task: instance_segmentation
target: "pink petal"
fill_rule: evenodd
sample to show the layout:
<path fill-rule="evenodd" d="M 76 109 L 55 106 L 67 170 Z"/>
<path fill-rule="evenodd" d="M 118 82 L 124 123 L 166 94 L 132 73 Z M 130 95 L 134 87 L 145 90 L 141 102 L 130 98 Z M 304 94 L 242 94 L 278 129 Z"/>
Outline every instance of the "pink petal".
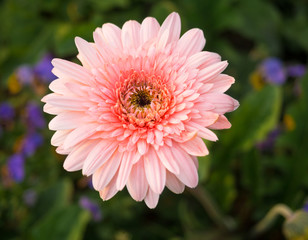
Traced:
<path fill-rule="evenodd" d="M 169 172 L 167 172 L 166 179 L 166 185 L 168 188 L 168 189 L 177 194 L 179 194 L 183 192 L 185 188 L 185 185 L 180 181 L 178 179 L 175 175 Z"/>
<path fill-rule="evenodd" d="M 107 186 L 118 170 L 118 168 L 120 164 L 122 156 L 122 154 L 116 151 L 109 160 L 104 163 L 98 170 L 94 172 L 92 180 L 93 180 L 93 186 L 97 191 L 101 190 Z"/>
<path fill-rule="evenodd" d="M 219 76 L 212 80 L 214 84 L 214 85 L 209 92 L 212 92 L 223 93 L 228 90 L 235 81 L 236 80 L 232 77 L 224 74 L 220 74 Z"/>
<path fill-rule="evenodd" d="M 79 37 L 76 37 L 75 39 L 75 43 L 81 56 L 83 61 L 82 62 L 84 66 L 90 66 L 91 68 L 95 68 L 99 67 L 103 64 L 102 60 L 99 56 L 97 50 L 89 43 L 83 39 Z"/>
<path fill-rule="evenodd" d="M 167 32 L 168 30 L 168 36 L 167 43 L 174 42 L 172 41 L 177 41 L 179 38 L 181 30 L 181 22 L 180 17 L 178 13 L 173 12 L 166 18 L 161 27 L 158 35 L 160 39 L 160 37 L 162 37 L 166 30 Z"/>
<path fill-rule="evenodd" d="M 148 152 L 144 157 L 144 164 L 146 177 L 150 187 L 154 192 L 160 194 L 163 190 L 165 185 L 166 177 L 166 170 L 164 166 L 163 166 L 158 158 L 156 153 L 153 147 L 150 147 Z"/>
<path fill-rule="evenodd" d="M 196 156 L 204 156 L 209 154 L 209 152 L 205 144 L 201 138 L 200 137 L 196 137 L 191 140 L 184 143 L 179 143 L 179 146 L 187 152 L 188 154 Z"/>
<path fill-rule="evenodd" d="M 71 131 L 72 130 L 59 130 L 55 132 L 51 139 L 51 144 L 54 146 L 59 146 L 63 144 L 65 140 L 65 139 L 67 136 Z"/>
<path fill-rule="evenodd" d="M 99 168 L 107 161 L 111 158 L 113 154 L 116 150 L 118 146 L 118 144 L 114 141 L 107 140 L 103 139 L 96 145 L 88 156 L 84 164 L 82 172 L 85 175 L 89 176 L 95 172 Z"/>
<path fill-rule="evenodd" d="M 50 130 L 64 130 L 73 129 L 78 127 L 84 124 L 85 122 L 84 118 L 84 114 L 79 112 L 64 112 L 66 113 L 61 113 L 52 119 L 49 123 L 49 125 L 48 125 Z"/>
<path fill-rule="evenodd" d="M 210 94 L 205 94 L 202 98 L 203 101 L 210 103 L 214 105 L 215 105 L 215 109 L 213 111 L 219 114 L 224 114 L 224 113 L 233 111 L 237 109 L 239 105 L 238 101 L 229 96 L 225 94 L 217 93 L 208 93 Z"/>
<path fill-rule="evenodd" d="M 205 139 L 212 141 L 217 141 L 218 139 L 215 133 L 214 133 L 208 129 L 198 124 L 193 122 L 190 122 L 186 124 L 187 130 L 192 131 L 198 131 L 198 136 L 199 136 Z"/>
<path fill-rule="evenodd" d="M 220 115 L 217 121 L 213 124 L 209 126 L 209 128 L 214 129 L 227 129 L 231 127 L 231 123 L 228 120 L 224 115 Z"/>
<path fill-rule="evenodd" d="M 65 111 L 65 110 L 62 109 L 54 106 L 50 104 L 46 103 L 43 107 L 43 111 L 49 114 L 56 115 L 61 113 Z"/>
<path fill-rule="evenodd" d="M 144 19 L 141 25 L 140 34 L 141 39 L 141 43 L 144 43 L 156 37 L 160 28 L 160 26 L 156 19 L 151 17 L 148 17 Z"/>
<path fill-rule="evenodd" d="M 76 146 L 69 154 L 65 160 L 63 166 L 65 170 L 70 171 L 76 171 L 82 169 L 82 167 L 86 158 L 90 152 L 97 143 L 97 141 L 96 140 L 92 140 L 90 141 L 86 141 Z"/>
<path fill-rule="evenodd" d="M 223 70 L 224 71 L 228 64 L 228 62 L 226 61 L 221 61 L 223 62 L 218 62 L 206 67 L 203 69 L 198 73 L 198 77 L 199 81 L 204 83 L 209 81 L 220 74 Z"/>
<path fill-rule="evenodd" d="M 140 25 L 137 21 L 133 21 L 131 20 L 126 22 L 125 22 L 122 28 L 121 36 L 122 42 L 124 49 L 128 49 L 129 50 L 131 48 L 137 49 L 139 47 L 140 43 Z"/>
<path fill-rule="evenodd" d="M 177 51 L 182 55 L 186 56 L 190 56 L 196 53 L 201 51 L 204 48 L 205 44 L 205 39 L 203 33 L 203 31 L 199 29 L 192 29 L 188 31 L 180 38 L 180 39 L 177 44 L 177 46 L 176 51 Z"/>
<path fill-rule="evenodd" d="M 187 65 L 192 68 L 197 68 L 203 65 L 202 69 L 203 68 L 217 62 L 221 62 L 221 58 L 219 54 L 211 52 L 203 51 L 201 52 L 199 52 L 191 56 L 187 59 Z"/>
<path fill-rule="evenodd" d="M 122 190 L 126 184 L 130 175 L 133 164 L 133 157 L 135 156 L 132 156 L 133 152 L 131 151 L 126 151 L 125 153 L 124 151 L 122 158 L 119 170 L 118 178 L 116 183 L 116 187 L 118 190 Z"/>
<path fill-rule="evenodd" d="M 139 139 L 139 141 L 137 143 L 138 150 L 141 155 L 144 155 L 148 150 L 148 146 L 147 142 L 143 139 Z"/>
<path fill-rule="evenodd" d="M 144 162 L 142 158 L 140 161 L 133 165 L 127 184 L 127 188 L 131 196 L 137 201 L 142 201 L 145 197 L 147 193 L 148 189 L 148 185 L 144 170 Z"/>
<path fill-rule="evenodd" d="M 210 112 L 202 112 L 202 119 L 197 121 L 201 123 L 199 124 L 202 124 L 202 126 L 206 127 L 210 125 L 211 125 L 216 122 L 220 115 L 216 113 Z"/>
<path fill-rule="evenodd" d="M 92 124 L 83 125 L 73 130 L 67 137 L 64 142 L 63 147 L 66 149 L 71 147 L 77 144 L 87 138 L 94 134 L 98 125 L 94 123 Z"/>
<path fill-rule="evenodd" d="M 100 197 L 105 201 L 106 201 L 112 198 L 118 191 L 116 188 L 116 183 L 117 175 L 119 174 L 115 174 L 111 181 L 109 183 L 103 190 L 99 191 Z"/>
<path fill-rule="evenodd" d="M 111 45 L 113 47 L 119 50 L 122 50 L 121 32 L 121 29 L 117 26 L 113 24 L 109 23 L 107 23 L 102 26 L 102 31 L 105 39 L 107 43 Z"/>
<path fill-rule="evenodd" d="M 58 59 L 56 58 L 52 60 L 52 66 L 53 64 L 54 68 L 52 71 L 55 75 L 62 79 L 69 79 L 85 85 L 90 83 L 93 82 L 92 79 L 93 78 L 91 74 L 88 70 L 81 66 L 75 63 L 67 61 L 68 60 Z"/>
<path fill-rule="evenodd" d="M 85 101 L 86 100 L 75 98 L 77 97 L 68 97 L 52 93 L 47 95 L 40 101 L 45 102 L 55 107 L 57 107 L 65 110 L 76 111 L 84 111 L 85 109 L 85 105 L 84 107 Z"/>
<path fill-rule="evenodd" d="M 159 194 L 158 194 L 151 190 L 151 188 L 148 188 L 148 191 L 146 196 L 144 200 L 147 206 L 151 209 L 155 208 L 157 206 L 159 198 Z"/>
<path fill-rule="evenodd" d="M 161 147 L 160 147 L 158 151 L 157 150 L 157 154 L 159 158 L 159 159 L 165 167 L 167 169 L 171 172 L 175 174 L 179 174 L 180 170 L 176 160 L 173 159 L 172 151 L 171 148 L 165 145 Z"/>
<path fill-rule="evenodd" d="M 189 187 L 193 188 L 197 186 L 198 182 L 198 174 L 197 169 L 191 157 L 181 148 L 175 144 L 174 145 L 173 152 L 174 159 L 176 159 L 180 168 L 180 174 L 179 174 L 175 176 L 182 182 Z"/>

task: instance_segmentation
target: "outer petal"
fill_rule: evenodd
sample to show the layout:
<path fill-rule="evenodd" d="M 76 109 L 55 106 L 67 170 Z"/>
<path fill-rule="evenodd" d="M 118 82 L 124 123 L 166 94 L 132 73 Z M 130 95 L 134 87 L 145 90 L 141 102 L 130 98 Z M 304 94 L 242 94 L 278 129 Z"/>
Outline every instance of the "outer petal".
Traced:
<path fill-rule="evenodd" d="M 204 48 L 205 44 L 205 39 L 203 33 L 203 31 L 199 29 L 191 29 L 183 35 L 177 44 L 177 46 L 176 51 L 177 51 L 182 55 L 186 56 L 190 56 L 196 53 L 201 51 Z"/>
<path fill-rule="evenodd" d="M 147 193 L 148 189 L 148 185 L 144 170 L 144 161 L 145 160 L 141 159 L 135 164 L 134 164 L 129 177 L 127 184 L 127 188 L 131 196 L 137 201 L 142 201 L 145 197 Z"/>
<path fill-rule="evenodd" d="M 116 183 L 116 187 L 118 190 L 122 190 L 126 184 L 130 175 L 134 160 L 133 151 L 128 152 L 127 150 L 126 152 L 124 152 L 122 157 L 121 164 L 119 170 L 118 178 Z"/>
<path fill-rule="evenodd" d="M 82 113 L 78 112 L 64 112 L 66 113 L 61 113 L 52 119 L 49 123 L 49 125 L 48 125 L 50 130 L 65 130 L 74 129 L 86 123 L 85 122 L 84 118 L 86 116 Z"/>
<path fill-rule="evenodd" d="M 98 191 L 103 189 L 106 187 L 117 172 L 121 161 L 122 155 L 122 154 L 116 151 L 109 160 L 104 163 L 93 175 L 93 179 L 92 177 L 93 183 L 93 187 Z"/>
<path fill-rule="evenodd" d="M 99 191 L 100 196 L 104 201 L 108 200 L 114 196 L 118 191 L 116 187 L 116 180 L 118 176 L 118 174 L 115 174 L 111 181 L 110 182 L 103 190 Z"/>
<path fill-rule="evenodd" d="M 198 73 L 198 80 L 201 82 L 205 83 L 209 82 L 215 77 L 216 77 L 227 67 L 228 63 L 227 61 L 221 61 L 223 62 L 218 62 L 204 68 Z"/>
<path fill-rule="evenodd" d="M 224 115 L 220 115 L 217 121 L 213 124 L 208 127 L 211 129 L 227 129 L 231 127 L 231 123 L 228 120 Z"/>
<path fill-rule="evenodd" d="M 122 29 L 121 36 L 123 47 L 128 50 L 131 48 L 137 49 L 140 45 L 140 25 L 138 22 L 130 20 L 130 21 L 125 22 Z"/>
<path fill-rule="evenodd" d="M 82 57 L 81 60 L 83 64 L 85 67 L 90 66 L 88 67 L 95 68 L 100 67 L 103 63 L 103 62 L 98 53 L 96 49 L 89 43 L 83 39 L 79 37 L 75 37 L 75 42 L 81 57 Z"/>
<path fill-rule="evenodd" d="M 146 177 L 150 187 L 155 193 L 160 194 L 163 190 L 165 185 L 166 177 L 166 170 L 164 166 L 161 163 L 153 147 L 150 147 L 148 152 L 144 157 L 144 164 Z"/>
<path fill-rule="evenodd" d="M 229 96 L 225 94 L 215 93 L 210 93 L 203 96 L 202 95 L 202 100 L 204 101 L 212 104 L 215 105 L 215 109 L 213 111 L 220 114 L 224 114 L 224 113 L 233 111 L 237 109 L 239 105 L 238 101 Z"/>
<path fill-rule="evenodd" d="M 166 18 L 161 27 L 158 35 L 159 37 L 159 38 L 163 36 L 166 31 L 168 31 L 168 35 L 167 42 L 168 43 L 175 41 L 177 41 L 179 38 L 181 30 L 181 24 L 180 17 L 178 13 L 173 12 Z"/>
<path fill-rule="evenodd" d="M 97 143 L 97 141 L 95 140 L 91 140 L 81 143 L 74 148 L 73 149 L 69 154 L 65 160 L 63 166 L 65 170 L 70 171 L 76 171 L 82 169 L 82 167 L 86 158 L 88 155 L 90 153 Z"/>
<path fill-rule="evenodd" d="M 141 43 L 143 43 L 143 44 L 148 41 L 156 37 L 159 31 L 160 27 L 160 26 L 156 19 L 151 17 L 149 17 L 144 19 L 141 25 L 140 33 Z"/>
<path fill-rule="evenodd" d="M 151 190 L 151 188 L 149 188 L 146 196 L 144 200 L 148 207 L 152 209 L 156 207 L 159 199 L 159 194 L 158 194 Z"/>
<path fill-rule="evenodd" d="M 173 192 L 177 194 L 179 194 L 183 192 L 185 188 L 185 185 L 180 181 L 178 179 L 175 175 L 169 172 L 167 172 L 166 179 L 166 186 Z"/>
<path fill-rule="evenodd" d="M 117 149 L 118 145 L 115 141 L 111 141 L 103 139 L 96 145 L 88 156 L 84 164 L 83 169 L 83 174 L 88 176 L 92 174 L 114 155 L 113 154 Z"/>
<path fill-rule="evenodd" d="M 111 46 L 119 50 L 119 51 L 122 50 L 121 33 L 121 29 L 117 26 L 113 24 L 109 23 L 107 23 L 103 25 L 102 28 L 103 35 L 107 43 Z"/>
<path fill-rule="evenodd" d="M 235 82 L 235 79 L 232 77 L 224 74 L 220 74 L 219 76 L 212 80 L 212 81 L 214 84 L 212 88 L 211 88 L 209 92 L 212 92 L 223 93 L 229 89 L 231 85 Z"/>
<path fill-rule="evenodd" d="M 196 156 L 204 156 L 209 154 L 209 152 L 204 142 L 203 141 L 200 137 L 195 137 L 195 138 L 191 140 L 184 143 L 179 143 L 179 146 L 187 152 L 188 154 Z"/>
<path fill-rule="evenodd" d="M 176 175 L 179 180 L 189 187 L 193 188 L 197 186 L 198 182 L 198 174 L 197 169 L 192 159 L 185 151 L 175 144 L 174 143 L 173 153 L 174 157 L 178 162 L 180 169 L 180 174 Z"/>
<path fill-rule="evenodd" d="M 178 164 L 177 165 L 177 161 L 174 160 L 173 157 L 171 148 L 165 145 L 161 147 L 160 147 L 158 151 L 157 150 L 157 154 L 160 160 L 165 167 L 166 168 L 171 172 L 175 174 L 179 174 L 180 170 Z"/>
<path fill-rule="evenodd" d="M 52 60 L 52 64 L 54 67 L 52 71 L 53 73 L 61 79 L 68 79 L 71 81 L 75 81 L 81 84 L 85 85 L 90 83 L 93 82 L 92 79 L 93 77 L 89 71 L 83 67 L 75 63 L 67 61 L 68 60 L 58 59 L 56 58 Z"/>
<path fill-rule="evenodd" d="M 216 53 L 205 51 L 201 51 L 203 52 L 199 52 L 191 56 L 187 59 L 187 65 L 192 68 L 198 68 L 202 69 L 214 63 L 222 61 L 221 60 L 221 56 Z"/>
<path fill-rule="evenodd" d="M 65 139 L 70 132 L 72 131 L 68 130 L 60 130 L 55 132 L 51 139 L 51 144 L 54 146 L 59 146 L 63 144 L 65 140 Z"/>
<path fill-rule="evenodd" d="M 77 144 L 87 138 L 94 134 L 96 132 L 97 124 L 94 123 L 92 124 L 83 125 L 73 130 L 67 137 L 64 142 L 63 147 L 65 149 L 67 149 Z"/>

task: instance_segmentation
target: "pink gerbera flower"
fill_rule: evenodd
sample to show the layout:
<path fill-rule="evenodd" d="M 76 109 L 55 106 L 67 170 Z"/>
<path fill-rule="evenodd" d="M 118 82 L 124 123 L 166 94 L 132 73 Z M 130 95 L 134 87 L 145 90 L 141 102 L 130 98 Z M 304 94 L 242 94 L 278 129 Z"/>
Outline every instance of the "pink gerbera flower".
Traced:
<path fill-rule="evenodd" d="M 65 60 L 55 59 L 51 62 L 54 67 L 53 72 L 58 78 L 50 84 L 50 89 L 54 92 L 44 97 L 42 101 L 46 102 L 44 111 L 57 116 L 50 122 L 49 128 L 56 131 L 51 141 L 52 145 L 57 146 L 57 153 L 68 154 L 63 167 L 70 172 L 82 169 L 82 173 L 88 176 L 93 175 L 93 185 L 103 200 L 108 200 L 126 186 L 131 196 L 137 201 L 144 201 L 151 208 L 155 207 L 165 186 L 175 193 L 182 193 L 186 185 L 192 189 L 198 184 L 198 162 L 197 157 L 209 154 L 202 138 L 215 142 L 218 137 L 209 129 L 219 129 L 230 128 L 230 124 L 223 114 L 232 111 L 238 107 L 238 102 L 224 93 L 234 82 L 234 78 L 220 73 L 227 67 L 227 61 L 222 61 L 218 54 L 202 50 L 205 44 L 203 32 L 199 29 L 193 29 L 187 32 L 180 38 L 181 27 L 180 18 L 177 13 L 171 13 L 161 26 L 154 18 L 148 17 L 140 24 L 135 21 L 127 21 L 121 29 L 109 22 L 94 31 L 94 43 L 90 43 L 76 36 L 75 40 L 79 53 L 78 57 L 83 66 Z"/>

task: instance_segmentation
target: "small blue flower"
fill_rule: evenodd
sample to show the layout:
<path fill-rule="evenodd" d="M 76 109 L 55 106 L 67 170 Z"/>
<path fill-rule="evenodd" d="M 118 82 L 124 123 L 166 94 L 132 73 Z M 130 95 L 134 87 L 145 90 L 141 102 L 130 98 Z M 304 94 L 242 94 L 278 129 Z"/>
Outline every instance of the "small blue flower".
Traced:
<path fill-rule="evenodd" d="M 8 160 L 8 164 L 7 162 L 8 168 L 8 172 L 9 170 L 10 175 L 15 182 L 22 182 L 24 178 L 25 174 L 24 169 L 24 164 L 25 160 L 22 155 L 17 153 L 17 154 L 12 155 Z"/>
<path fill-rule="evenodd" d="M 39 146 L 40 147 L 43 143 L 43 138 L 41 134 L 37 133 L 34 132 L 27 135 L 26 136 L 24 139 L 22 147 L 22 153 L 26 156 L 28 157 L 33 155 Z"/>
<path fill-rule="evenodd" d="M 83 208 L 87 210 L 91 213 L 93 220 L 97 222 L 101 220 L 102 219 L 102 215 L 101 210 L 98 205 L 98 204 L 88 198 L 89 197 L 84 196 L 82 197 L 81 197 L 79 201 L 79 205 Z"/>
<path fill-rule="evenodd" d="M 45 54 L 41 59 L 36 65 L 34 68 L 34 72 L 35 72 L 38 78 L 42 80 L 42 82 L 49 83 L 55 79 L 56 77 L 51 71 L 53 68 L 51 62 L 53 58 L 51 54 Z"/>
<path fill-rule="evenodd" d="M 43 113 L 40 106 L 37 103 L 31 102 L 26 106 L 26 110 L 28 127 L 32 128 L 36 128 L 40 129 L 45 127 L 45 120 L 43 116 Z"/>
<path fill-rule="evenodd" d="M 306 66 L 301 64 L 295 64 L 297 65 L 292 65 L 287 68 L 287 72 L 288 76 L 293 77 L 303 77 L 301 76 L 305 75 L 306 71 Z"/>
<path fill-rule="evenodd" d="M 19 82 L 26 85 L 30 85 L 33 81 L 35 77 L 33 67 L 29 65 L 25 64 L 26 65 L 21 65 L 17 70 L 17 75 Z"/>
<path fill-rule="evenodd" d="M 265 60 L 264 60 L 262 64 L 261 65 L 261 69 L 264 76 L 265 80 L 273 84 L 278 85 L 285 83 L 286 79 L 286 73 L 282 63 L 281 60 L 280 60 L 276 58 L 269 58 Z"/>
<path fill-rule="evenodd" d="M 13 119 L 15 115 L 15 111 L 13 107 L 8 103 L 6 102 L 4 102 L 0 104 L 0 120 L 6 121 L 10 121 L 13 120 Z"/>

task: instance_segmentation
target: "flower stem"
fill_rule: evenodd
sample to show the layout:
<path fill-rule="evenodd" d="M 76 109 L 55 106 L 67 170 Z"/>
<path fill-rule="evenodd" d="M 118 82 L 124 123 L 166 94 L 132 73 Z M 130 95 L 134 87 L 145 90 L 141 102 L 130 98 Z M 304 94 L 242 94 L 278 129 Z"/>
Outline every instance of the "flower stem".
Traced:
<path fill-rule="evenodd" d="M 256 224 L 256 225 L 253 229 L 251 235 L 252 237 L 256 237 L 266 231 L 273 223 L 279 215 L 280 215 L 287 219 L 287 218 L 291 217 L 293 213 L 291 209 L 287 206 L 284 204 L 277 204 L 272 208 L 260 222 Z"/>
<path fill-rule="evenodd" d="M 213 221 L 217 226 L 224 230 L 229 232 L 234 230 L 235 228 L 235 224 L 234 220 L 229 217 L 224 217 L 213 200 L 208 191 L 203 188 L 200 185 L 193 189 L 188 188 L 190 192 L 201 204 L 208 215 Z"/>

